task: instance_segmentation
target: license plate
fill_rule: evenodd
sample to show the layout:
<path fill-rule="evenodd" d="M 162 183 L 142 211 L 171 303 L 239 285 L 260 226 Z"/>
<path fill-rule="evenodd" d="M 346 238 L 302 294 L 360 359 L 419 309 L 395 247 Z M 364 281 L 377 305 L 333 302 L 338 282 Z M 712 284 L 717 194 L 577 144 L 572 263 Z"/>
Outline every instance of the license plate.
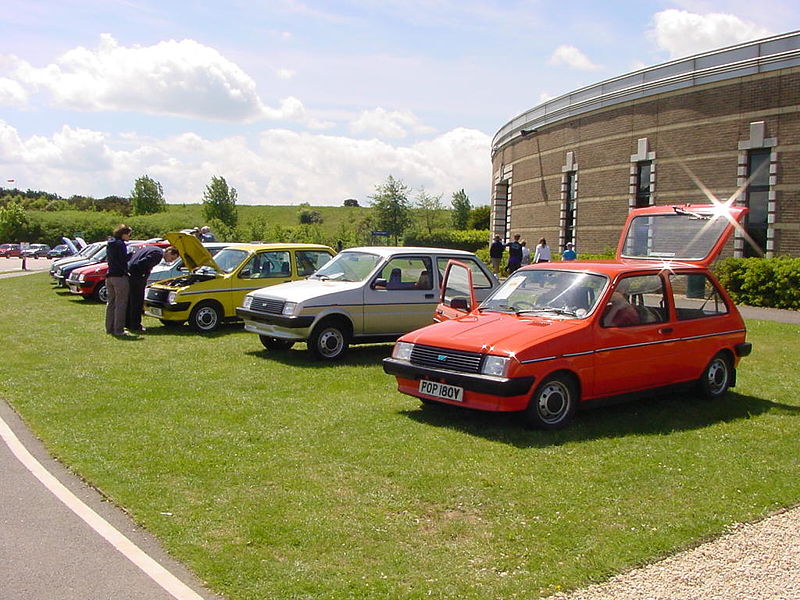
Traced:
<path fill-rule="evenodd" d="M 158 318 L 162 317 L 163 315 L 162 309 L 158 307 L 150 307 L 147 312 L 151 315 Z"/>
<path fill-rule="evenodd" d="M 442 383 L 425 380 L 419 381 L 419 392 L 426 395 L 457 402 L 463 402 L 463 388 Z"/>

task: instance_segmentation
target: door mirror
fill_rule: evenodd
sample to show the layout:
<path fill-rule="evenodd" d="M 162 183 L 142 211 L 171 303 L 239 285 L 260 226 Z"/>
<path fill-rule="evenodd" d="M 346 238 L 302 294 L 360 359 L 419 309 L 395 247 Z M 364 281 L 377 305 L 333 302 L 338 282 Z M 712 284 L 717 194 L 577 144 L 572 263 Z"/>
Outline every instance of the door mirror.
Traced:
<path fill-rule="evenodd" d="M 460 310 L 466 312 L 470 312 L 470 305 L 468 297 L 457 296 L 452 298 L 450 302 L 450 307 L 456 310 Z"/>
<path fill-rule="evenodd" d="M 386 289 L 388 284 L 388 281 L 384 278 L 378 278 L 373 282 L 372 287 L 374 289 Z"/>

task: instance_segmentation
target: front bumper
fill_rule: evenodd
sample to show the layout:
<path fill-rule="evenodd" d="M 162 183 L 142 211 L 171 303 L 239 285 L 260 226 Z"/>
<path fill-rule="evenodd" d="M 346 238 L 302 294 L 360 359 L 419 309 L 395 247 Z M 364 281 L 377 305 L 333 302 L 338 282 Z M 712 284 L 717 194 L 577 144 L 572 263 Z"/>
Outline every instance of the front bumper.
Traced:
<path fill-rule="evenodd" d="M 237 307 L 236 312 L 237 316 L 245 321 L 291 329 L 296 329 L 309 328 L 312 324 L 314 320 L 315 316 L 290 316 L 269 314 L 248 309 L 241 307 Z"/>
<path fill-rule="evenodd" d="M 185 321 L 189 317 L 191 306 L 191 302 L 181 302 L 174 304 L 170 304 L 165 302 L 146 300 L 144 304 L 144 314 L 159 319 L 171 321 Z"/>
<path fill-rule="evenodd" d="M 383 369 L 387 374 L 394 375 L 399 378 L 417 381 L 423 379 L 427 379 L 461 387 L 466 391 L 481 394 L 506 398 L 527 395 L 533 386 L 535 378 L 531 376 L 512 378 L 507 378 L 485 375 L 464 373 L 415 365 L 389 357 L 383 360 Z"/>

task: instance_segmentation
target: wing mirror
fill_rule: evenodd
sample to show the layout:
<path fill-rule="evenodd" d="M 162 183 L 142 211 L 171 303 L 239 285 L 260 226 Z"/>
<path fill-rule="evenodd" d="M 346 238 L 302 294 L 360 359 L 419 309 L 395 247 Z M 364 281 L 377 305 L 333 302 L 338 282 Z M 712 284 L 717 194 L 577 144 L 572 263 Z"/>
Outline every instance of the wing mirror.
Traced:
<path fill-rule="evenodd" d="M 384 289 L 386 289 L 388 285 L 388 281 L 384 278 L 377 278 L 373 283 L 372 285 L 373 289 L 379 288 Z"/>
<path fill-rule="evenodd" d="M 462 296 L 456 296 L 451 299 L 450 303 L 450 307 L 454 309 L 466 312 L 469 312 L 470 308 L 469 298 Z"/>

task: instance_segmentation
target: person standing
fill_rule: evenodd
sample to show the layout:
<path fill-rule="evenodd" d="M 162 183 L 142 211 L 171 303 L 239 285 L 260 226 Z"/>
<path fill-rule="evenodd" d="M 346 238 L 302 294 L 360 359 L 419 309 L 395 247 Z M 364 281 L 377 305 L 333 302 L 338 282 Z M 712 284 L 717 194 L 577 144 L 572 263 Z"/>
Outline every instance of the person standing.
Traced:
<path fill-rule="evenodd" d="M 108 270 L 106 280 L 106 285 L 108 293 L 108 301 L 106 309 L 105 324 L 106 333 L 117 336 L 123 336 L 127 335 L 124 329 L 126 318 L 129 289 L 127 246 L 132 230 L 127 225 L 121 224 L 114 229 L 112 237 L 107 242 L 107 256 Z"/>
<path fill-rule="evenodd" d="M 523 253 L 522 249 L 523 247 L 520 241 L 520 234 L 515 234 L 513 241 L 506 244 L 509 249 L 509 257 L 507 266 L 509 273 L 512 273 L 520 267 Z"/>
<path fill-rule="evenodd" d="M 203 226 L 200 230 L 200 234 L 199 238 L 202 243 L 217 242 L 216 238 L 208 226 Z"/>
<path fill-rule="evenodd" d="M 499 275 L 501 262 L 505 247 L 501 240 L 500 236 L 496 235 L 493 242 L 490 246 L 489 253 L 492 271 L 495 275 Z"/>
<path fill-rule="evenodd" d="M 531 261 L 531 254 L 530 250 L 527 246 L 526 240 L 522 240 L 521 244 L 522 248 L 522 255 L 521 264 L 522 266 L 529 265 Z"/>
<path fill-rule="evenodd" d="M 144 332 L 146 328 L 142 327 L 142 314 L 144 303 L 145 290 L 150 272 L 164 258 L 164 252 L 161 248 L 150 245 L 145 245 L 138 248 L 131 256 L 128 261 L 129 291 L 126 319 L 126 328 L 131 332 Z"/>
<path fill-rule="evenodd" d="M 562 254 L 562 261 L 572 261 L 576 260 L 577 256 L 576 252 L 575 252 L 573 243 L 570 242 L 565 245 L 565 249 Z"/>
<path fill-rule="evenodd" d="M 546 238 L 541 238 L 535 249 L 534 258 L 534 264 L 546 262 L 550 262 L 551 258 L 551 251 L 545 239 Z"/>

